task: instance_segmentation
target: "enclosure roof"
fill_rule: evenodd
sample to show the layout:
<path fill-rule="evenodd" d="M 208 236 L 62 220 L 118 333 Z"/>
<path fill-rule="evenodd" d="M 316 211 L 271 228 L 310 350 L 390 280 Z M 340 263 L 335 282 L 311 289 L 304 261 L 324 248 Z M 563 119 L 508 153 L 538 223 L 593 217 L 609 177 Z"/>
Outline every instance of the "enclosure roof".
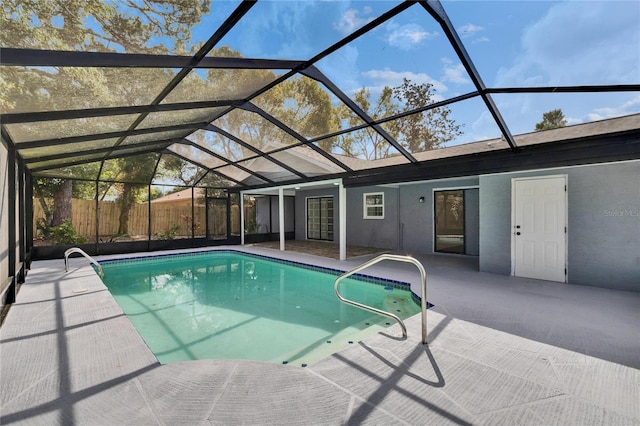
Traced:
<path fill-rule="evenodd" d="M 0 41 L 0 105 L 2 116 L 2 139 L 34 176 L 220 188 L 237 191 L 340 178 L 348 185 L 364 185 L 640 158 L 640 3 L 624 1 L 582 2 L 539 2 L 339 1 L 227 1 L 189 0 L 182 2 L 97 2 L 82 7 L 66 2 L 30 2 L 18 0 L 3 5 Z M 560 129 L 532 132 L 545 113 L 560 109 Z"/>

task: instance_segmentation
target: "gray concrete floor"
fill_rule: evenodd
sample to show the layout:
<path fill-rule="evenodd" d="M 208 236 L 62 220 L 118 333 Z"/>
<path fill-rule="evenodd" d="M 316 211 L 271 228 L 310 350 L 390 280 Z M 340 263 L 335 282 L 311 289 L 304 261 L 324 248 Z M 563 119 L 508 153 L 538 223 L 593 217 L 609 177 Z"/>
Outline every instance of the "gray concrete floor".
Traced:
<path fill-rule="evenodd" d="M 402 339 L 397 325 L 307 368 L 236 360 L 205 360 L 160 366 L 85 259 L 72 258 L 70 272 L 65 274 L 62 260 L 35 262 L 0 331 L 0 424 L 69 425 L 175 424 L 180 425 L 217 424 L 384 424 L 441 424 L 640 425 L 640 294 L 478 273 L 475 258 L 418 255 L 428 272 L 428 300 L 436 306 L 428 311 L 428 346 L 420 344 L 420 315 L 408 319 L 408 339 Z M 347 270 L 372 256 L 363 256 L 342 261 L 257 247 L 244 247 L 248 251 Z M 409 282 L 418 293 L 419 277 L 414 265 L 384 262 L 367 271 L 372 274 Z"/>

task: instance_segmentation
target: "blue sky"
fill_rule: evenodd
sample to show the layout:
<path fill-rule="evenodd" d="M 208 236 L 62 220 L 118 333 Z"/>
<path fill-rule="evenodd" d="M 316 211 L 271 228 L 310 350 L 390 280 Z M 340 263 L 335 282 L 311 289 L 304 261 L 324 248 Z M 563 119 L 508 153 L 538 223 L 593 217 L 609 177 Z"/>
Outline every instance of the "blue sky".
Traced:
<path fill-rule="evenodd" d="M 640 1 L 443 1 L 443 5 L 487 87 L 624 84 L 640 84 Z M 474 87 L 440 27 L 420 5 L 414 5 L 399 15 L 321 61 L 316 65 L 348 94 L 366 86 L 375 98 L 383 86 L 398 86 L 405 77 L 418 83 L 428 82 L 434 86 L 436 99 L 444 99 L 473 91 Z M 398 3 L 385 1 L 267 1 L 261 0 L 220 43 L 241 51 L 245 57 L 308 59 Z M 531 131 L 544 112 L 561 107 L 570 125 L 640 112 L 640 92 L 625 93 L 509 95 L 493 95 L 514 135 Z M 451 107 L 454 118 L 464 125 L 464 134 L 456 143 L 499 137 L 497 127 L 478 98 Z M 194 40 L 205 40 L 236 5 L 235 1 L 213 1 L 211 14 L 193 31 Z"/>

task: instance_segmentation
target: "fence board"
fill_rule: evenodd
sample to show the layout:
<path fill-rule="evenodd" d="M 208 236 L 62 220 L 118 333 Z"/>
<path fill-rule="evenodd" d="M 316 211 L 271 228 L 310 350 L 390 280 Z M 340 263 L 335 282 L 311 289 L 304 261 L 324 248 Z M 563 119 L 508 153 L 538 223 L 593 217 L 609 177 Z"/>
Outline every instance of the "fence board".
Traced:
<path fill-rule="evenodd" d="M 156 205 L 152 204 L 151 213 L 151 233 L 165 233 L 175 225 L 180 226 L 175 236 L 184 237 L 191 237 L 191 222 L 192 210 L 190 205 L 180 206 Z M 78 235 L 90 238 L 95 238 L 96 218 L 96 204 L 95 200 L 72 199 L 72 223 Z M 114 201 L 99 201 L 98 206 L 99 236 L 116 236 L 119 226 L 120 206 Z M 137 203 L 132 206 L 129 215 L 129 235 L 133 237 L 148 238 L 149 205 L 145 203 Z M 194 206 L 195 235 L 204 235 L 206 224 L 206 210 L 204 206 Z M 34 235 L 38 235 L 37 220 L 44 217 L 44 212 L 38 200 L 34 199 L 33 204 L 34 223 L 33 228 Z M 210 214 L 216 218 L 216 222 L 226 222 L 226 205 L 210 209 Z M 239 219 L 232 214 L 232 229 L 239 228 Z"/>

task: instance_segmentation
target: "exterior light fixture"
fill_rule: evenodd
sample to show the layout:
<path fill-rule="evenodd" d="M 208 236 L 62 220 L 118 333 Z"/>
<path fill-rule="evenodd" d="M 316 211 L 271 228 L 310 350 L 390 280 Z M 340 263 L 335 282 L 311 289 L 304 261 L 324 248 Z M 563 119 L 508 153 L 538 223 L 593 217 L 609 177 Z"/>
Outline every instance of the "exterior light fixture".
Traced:
<path fill-rule="evenodd" d="M 426 197 L 422 196 L 418 198 L 418 202 L 420 203 L 424 203 L 425 202 L 425 198 Z"/>

